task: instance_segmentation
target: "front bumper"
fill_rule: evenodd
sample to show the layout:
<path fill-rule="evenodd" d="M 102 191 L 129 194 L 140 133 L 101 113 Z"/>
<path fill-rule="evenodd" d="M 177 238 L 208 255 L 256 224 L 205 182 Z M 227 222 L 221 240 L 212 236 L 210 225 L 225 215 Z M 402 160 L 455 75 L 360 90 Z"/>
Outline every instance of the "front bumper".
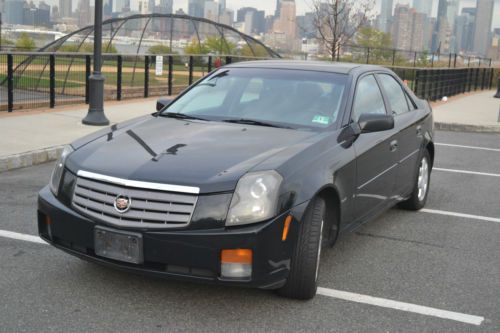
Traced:
<path fill-rule="evenodd" d="M 40 237 L 57 248 L 84 259 L 127 271 L 161 277 L 220 284 L 270 289 L 278 288 L 285 284 L 289 271 L 291 257 L 295 246 L 298 233 L 298 224 L 307 205 L 307 202 L 300 205 L 270 221 L 241 227 L 194 230 L 151 230 L 123 229 L 141 233 L 143 238 L 144 263 L 139 265 L 121 262 L 97 256 L 94 251 L 94 227 L 98 225 L 111 227 L 92 220 L 79 214 L 59 201 L 46 186 L 40 191 L 38 199 L 38 225 Z M 251 279 L 241 280 L 220 278 L 221 265 L 220 254 L 222 249 L 237 249 L 239 248 L 251 249 L 253 253 L 252 274 Z M 285 218 L 289 213 L 294 217 L 286 241 L 281 240 Z"/>

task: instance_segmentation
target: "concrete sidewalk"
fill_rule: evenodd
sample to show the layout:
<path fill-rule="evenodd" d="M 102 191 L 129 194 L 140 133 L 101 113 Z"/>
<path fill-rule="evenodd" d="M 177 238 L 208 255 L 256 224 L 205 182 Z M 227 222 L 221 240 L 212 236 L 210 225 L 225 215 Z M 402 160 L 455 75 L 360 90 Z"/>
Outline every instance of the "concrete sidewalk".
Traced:
<path fill-rule="evenodd" d="M 53 109 L 43 110 L 21 111 L 10 113 L 0 112 L 0 172 L 7 170 L 39 164 L 56 159 L 60 152 L 62 145 L 69 143 L 82 136 L 100 129 L 100 127 L 82 125 L 81 121 L 88 111 L 88 105 L 74 105 Z M 498 122 L 500 99 L 493 99 L 494 91 L 488 91 L 455 96 L 447 102 L 433 103 L 434 117 L 437 129 L 447 130 L 477 132 L 493 132 L 500 133 L 500 123 Z M 116 123 L 154 112 L 157 98 L 129 100 L 120 102 L 107 102 L 105 106 L 106 114 L 112 123 Z"/>
<path fill-rule="evenodd" d="M 81 121 L 88 111 L 88 105 L 74 105 L 54 109 L 44 110 L 22 111 L 10 113 L 0 112 L 0 172 L 7 170 L 39 164 L 56 159 L 60 152 L 60 147 L 80 137 L 98 130 L 103 127 L 89 126 L 82 125 Z M 105 107 L 106 115 L 112 124 L 155 112 L 157 97 L 147 99 L 130 100 L 119 102 L 106 102 Z"/>
<path fill-rule="evenodd" d="M 437 129 L 470 132 L 487 132 L 500 133 L 500 99 L 493 97 L 496 91 L 485 91 L 460 95 L 451 98 L 446 102 L 441 102 L 433 103 L 434 119 Z"/>

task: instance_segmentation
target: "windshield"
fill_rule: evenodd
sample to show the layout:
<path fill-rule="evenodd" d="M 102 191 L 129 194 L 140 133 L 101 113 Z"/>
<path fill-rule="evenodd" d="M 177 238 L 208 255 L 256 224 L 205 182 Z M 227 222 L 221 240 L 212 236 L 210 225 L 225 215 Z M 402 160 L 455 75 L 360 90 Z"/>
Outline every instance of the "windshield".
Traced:
<path fill-rule="evenodd" d="M 335 123 L 338 118 L 346 82 L 347 76 L 342 74 L 296 70 L 244 68 L 232 68 L 219 70 L 199 83 L 184 95 L 163 111 L 162 115 L 181 114 L 209 120 L 237 122 L 256 125 L 271 125 L 279 127 L 302 128 L 325 128 Z"/>

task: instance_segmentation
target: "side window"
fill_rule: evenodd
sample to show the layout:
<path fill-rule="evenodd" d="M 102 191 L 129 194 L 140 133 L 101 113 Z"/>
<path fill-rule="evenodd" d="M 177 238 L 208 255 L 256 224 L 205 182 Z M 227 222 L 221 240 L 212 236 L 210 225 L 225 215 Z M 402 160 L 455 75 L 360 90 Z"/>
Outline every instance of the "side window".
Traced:
<path fill-rule="evenodd" d="M 386 114 L 386 111 L 381 91 L 373 75 L 369 75 L 362 78 L 358 83 L 356 90 L 353 108 L 352 119 L 357 122 L 361 114 L 367 113 L 382 114 Z"/>
<path fill-rule="evenodd" d="M 391 111 L 395 114 L 401 114 L 409 111 L 408 102 L 402 87 L 400 85 L 392 76 L 385 74 L 378 74 L 378 78 L 389 100 L 392 109 Z"/>

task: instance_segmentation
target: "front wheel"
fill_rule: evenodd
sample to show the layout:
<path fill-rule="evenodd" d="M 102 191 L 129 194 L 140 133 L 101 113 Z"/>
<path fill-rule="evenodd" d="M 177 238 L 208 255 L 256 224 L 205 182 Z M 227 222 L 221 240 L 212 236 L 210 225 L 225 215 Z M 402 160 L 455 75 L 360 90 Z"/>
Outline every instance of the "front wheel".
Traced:
<path fill-rule="evenodd" d="M 323 199 L 319 198 L 315 198 L 311 203 L 306 212 L 304 217 L 300 223 L 300 228 L 298 241 L 291 259 L 291 266 L 289 276 L 285 285 L 276 291 L 281 295 L 286 297 L 305 300 L 313 298 L 316 294 L 320 260 L 323 229 L 325 213 L 325 203 Z"/>
<path fill-rule="evenodd" d="M 422 209 L 425 205 L 427 200 L 430 182 L 431 165 L 429 152 L 426 148 L 420 161 L 417 173 L 415 180 L 414 189 L 409 199 L 405 201 L 400 203 L 400 207 L 410 210 L 418 210 Z"/>

